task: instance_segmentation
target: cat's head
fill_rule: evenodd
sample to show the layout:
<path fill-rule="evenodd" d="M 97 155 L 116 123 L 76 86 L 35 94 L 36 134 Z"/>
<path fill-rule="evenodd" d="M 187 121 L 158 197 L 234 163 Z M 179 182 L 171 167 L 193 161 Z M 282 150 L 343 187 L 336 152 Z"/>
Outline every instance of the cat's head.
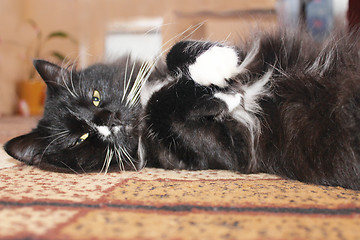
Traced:
<path fill-rule="evenodd" d="M 77 172 L 97 171 L 102 170 L 107 171 L 109 165 L 118 164 L 121 169 L 136 169 L 138 165 L 135 160 L 138 141 L 138 132 L 137 127 L 140 108 L 137 103 L 136 96 L 138 90 L 134 84 L 135 79 L 140 66 L 130 64 L 126 61 L 121 61 L 111 64 L 98 64 L 77 72 L 72 68 L 64 68 L 42 60 L 34 60 L 34 66 L 47 85 L 47 96 L 45 104 L 44 116 L 39 122 L 36 128 L 29 133 L 15 138 L 6 143 L 4 147 L 7 153 L 13 157 L 28 164 L 44 167 L 53 166 L 63 169 L 70 169 Z"/>

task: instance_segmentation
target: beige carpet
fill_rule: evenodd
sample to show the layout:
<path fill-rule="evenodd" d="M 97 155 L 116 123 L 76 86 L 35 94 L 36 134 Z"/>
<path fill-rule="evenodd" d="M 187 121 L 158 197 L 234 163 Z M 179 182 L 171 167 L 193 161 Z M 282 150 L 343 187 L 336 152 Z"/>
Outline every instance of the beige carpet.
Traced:
<path fill-rule="evenodd" d="M 90 174 L 82 175 L 47 172 L 19 163 L 0 150 L 0 239 L 146 239 L 150 240 L 167 239 L 360 239 L 360 192 L 339 188 L 308 185 L 295 181 L 286 180 L 267 174 L 243 175 L 227 171 L 167 171 L 160 169 L 145 169 L 140 172 L 116 172 L 105 174 Z M 9 118 L 0 118 L 0 140 L 3 142 L 16 135 L 26 132 L 36 124 L 36 119 Z"/>

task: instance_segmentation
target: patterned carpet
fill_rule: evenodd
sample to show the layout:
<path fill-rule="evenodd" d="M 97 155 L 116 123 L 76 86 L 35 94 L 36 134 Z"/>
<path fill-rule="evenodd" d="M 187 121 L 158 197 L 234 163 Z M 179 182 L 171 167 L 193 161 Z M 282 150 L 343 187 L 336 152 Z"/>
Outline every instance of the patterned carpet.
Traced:
<path fill-rule="evenodd" d="M 144 239 L 148 240 L 171 239 L 332 239 L 360 239 L 360 192 L 340 188 L 309 185 L 264 174 L 243 175 L 227 171 L 167 171 L 160 169 L 145 169 L 140 172 L 116 172 L 105 174 L 87 174 L 80 175 L 48 172 L 24 165 L 12 159 L 0 150 L 0 239 Z M 3 142 L 14 136 L 27 131 L 35 125 L 37 119 L 8 118 L 0 118 L 0 141 Z"/>

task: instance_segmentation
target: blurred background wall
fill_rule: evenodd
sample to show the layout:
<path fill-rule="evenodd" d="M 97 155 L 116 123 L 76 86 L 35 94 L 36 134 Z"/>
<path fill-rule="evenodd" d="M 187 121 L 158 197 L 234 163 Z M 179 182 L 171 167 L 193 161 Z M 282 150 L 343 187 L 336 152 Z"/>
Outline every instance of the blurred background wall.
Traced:
<path fill-rule="evenodd" d="M 39 57 L 58 63 L 58 59 L 50 53 L 54 50 L 63 53 L 70 62 L 76 61 L 78 67 L 85 67 L 95 62 L 102 61 L 108 61 L 124 53 L 132 52 L 140 58 L 147 59 L 166 51 L 173 43 L 184 38 L 200 39 L 205 40 L 235 42 L 248 36 L 254 29 L 263 28 L 268 29 L 274 27 L 279 23 L 283 24 L 293 21 L 302 21 L 304 8 L 304 4 L 312 0 L 223 0 L 143 0 L 0 0 L 0 19 L 2 23 L 0 27 L 0 115 L 16 114 L 18 101 L 16 91 L 16 83 L 29 77 L 31 70 L 31 61 L 36 55 L 34 51 L 40 42 L 40 52 Z M 347 0 L 328 0 L 332 6 L 331 11 L 336 11 L 343 6 L 347 6 Z M 68 37 L 56 37 L 47 39 L 48 34 L 58 31 L 66 33 Z M 326 0 L 313 0 L 317 2 L 326 2 Z M 339 1 L 343 3 L 338 6 Z M 338 11 L 343 13 L 345 10 Z"/>

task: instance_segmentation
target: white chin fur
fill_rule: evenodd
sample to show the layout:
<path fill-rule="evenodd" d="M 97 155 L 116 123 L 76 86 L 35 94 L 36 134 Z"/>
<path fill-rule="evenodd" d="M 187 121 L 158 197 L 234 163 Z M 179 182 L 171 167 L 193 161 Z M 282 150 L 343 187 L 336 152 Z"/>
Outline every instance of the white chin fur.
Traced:
<path fill-rule="evenodd" d="M 106 138 L 111 135 L 111 133 L 110 129 L 106 126 L 96 126 L 97 131 L 99 132 L 102 137 Z"/>
<path fill-rule="evenodd" d="M 213 84 L 220 87 L 226 87 L 228 84 L 226 80 L 237 75 L 239 71 L 238 66 L 238 57 L 236 52 L 233 48 L 229 47 L 214 46 L 200 55 L 196 60 L 195 63 L 189 66 L 189 70 L 191 78 L 196 82 L 201 85 L 206 86 Z"/>

